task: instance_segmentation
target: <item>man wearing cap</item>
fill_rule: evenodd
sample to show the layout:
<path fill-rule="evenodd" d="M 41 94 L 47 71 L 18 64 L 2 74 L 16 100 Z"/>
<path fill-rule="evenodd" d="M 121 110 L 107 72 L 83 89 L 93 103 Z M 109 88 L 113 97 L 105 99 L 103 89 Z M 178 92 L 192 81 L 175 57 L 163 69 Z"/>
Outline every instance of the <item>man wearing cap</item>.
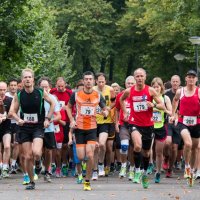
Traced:
<path fill-rule="evenodd" d="M 197 87 L 196 84 L 198 80 L 197 73 L 193 70 L 189 70 L 186 75 L 185 79 L 186 83 L 186 86 L 179 89 L 177 91 L 172 103 L 172 116 L 170 119 L 171 122 L 175 120 L 175 113 L 179 103 L 179 106 L 178 123 L 177 127 L 184 142 L 184 150 L 185 166 L 185 170 L 184 177 L 187 178 L 189 187 L 190 186 L 192 186 L 194 181 L 193 175 L 194 171 L 194 165 L 196 157 L 196 151 L 199 143 L 200 133 L 200 106 L 199 102 L 200 96 L 200 88 Z"/>

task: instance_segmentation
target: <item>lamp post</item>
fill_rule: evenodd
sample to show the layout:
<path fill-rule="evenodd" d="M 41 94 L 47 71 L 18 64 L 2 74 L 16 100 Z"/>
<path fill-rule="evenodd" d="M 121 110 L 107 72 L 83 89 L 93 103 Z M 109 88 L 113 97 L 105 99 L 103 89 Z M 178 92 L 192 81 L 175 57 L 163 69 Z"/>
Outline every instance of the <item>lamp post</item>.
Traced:
<path fill-rule="evenodd" d="M 198 53 L 198 47 L 200 44 L 200 37 L 198 36 L 193 36 L 189 38 L 189 40 L 194 46 L 195 44 L 195 54 L 196 66 L 197 76 L 199 79 L 199 71 L 198 67 L 199 63 L 199 59 L 198 56 L 199 58 Z"/>
<path fill-rule="evenodd" d="M 174 56 L 175 60 L 179 61 L 178 62 L 178 70 L 179 76 L 182 77 L 182 72 L 180 64 L 180 62 L 184 60 L 185 58 L 186 57 L 182 54 L 177 54 L 175 55 Z M 183 78 L 181 78 L 181 79 L 182 79 Z"/>

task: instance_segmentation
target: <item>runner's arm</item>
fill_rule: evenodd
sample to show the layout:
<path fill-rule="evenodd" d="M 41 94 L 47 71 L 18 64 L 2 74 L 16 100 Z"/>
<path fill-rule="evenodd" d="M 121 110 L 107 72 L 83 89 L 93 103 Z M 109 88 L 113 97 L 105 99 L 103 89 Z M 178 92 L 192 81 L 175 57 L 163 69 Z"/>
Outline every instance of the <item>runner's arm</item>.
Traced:
<path fill-rule="evenodd" d="M 157 92 L 156 92 L 154 88 L 150 87 L 149 90 L 150 95 L 151 95 L 156 103 L 155 106 L 156 108 L 161 110 L 165 110 L 165 105 L 164 104 L 159 97 Z"/>
<path fill-rule="evenodd" d="M 46 120 L 47 118 L 50 122 L 49 118 L 50 120 L 52 116 L 53 115 L 55 106 L 55 101 L 54 103 L 53 99 L 51 99 L 46 91 L 44 89 L 43 93 L 44 91 L 43 96 L 44 100 L 48 102 L 50 104 L 50 108 L 48 113 L 45 119 Z"/>
<path fill-rule="evenodd" d="M 122 108 L 124 115 L 124 120 L 127 120 L 128 116 L 127 109 L 126 111 L 125 101 L 130 95 L 130 88 L 129 88 L 125 90 L 120 99 L 121 110 Z"/>

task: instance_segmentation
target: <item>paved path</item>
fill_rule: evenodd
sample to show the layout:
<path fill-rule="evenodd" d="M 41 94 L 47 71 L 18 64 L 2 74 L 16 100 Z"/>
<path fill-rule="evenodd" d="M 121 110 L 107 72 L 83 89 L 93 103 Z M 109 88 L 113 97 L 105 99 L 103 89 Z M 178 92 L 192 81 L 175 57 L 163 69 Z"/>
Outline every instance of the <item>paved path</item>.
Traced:
<path fill-rule="evenodd" d="M 182 177 L 183 173 L 179 173 L 173 176 L 175 177 L 166 179 L 162 173 L 161 183 L 157 184 L 153 183 L 153 176 L 151 176 L 150 186 L 149 189 L 143 189 L 140 184 L 134 184 L 126 179 L 119 179 L 117 175 L 109 177 L 105 177 L 101 178 L 97 181 L 92 181 L 91 183 L 93 190 L 91 191 L 82 191 L 83 185 L 76 184 L 76 179 L 72 177 L 62 178 L 54 178 L 52 183 L 44 183 L 42 175 L 36 183 L 36 190 L 32 191 L 27 191 L 23 189 L 25 188 L 22 184 L 22 178 L 20 174 L 16 175 L 12 175 L 12 177 L 8 179 L 4 179 L 0 180 L 0 200 L 11 200 L 44 200 L 58 200 L 62 199 L 67 200 L 174 200 L 200 200 L 200 185 L 199 181 L 196 181 L 194 186 L 191 188 L 187 186 L 186 181 Z"/>

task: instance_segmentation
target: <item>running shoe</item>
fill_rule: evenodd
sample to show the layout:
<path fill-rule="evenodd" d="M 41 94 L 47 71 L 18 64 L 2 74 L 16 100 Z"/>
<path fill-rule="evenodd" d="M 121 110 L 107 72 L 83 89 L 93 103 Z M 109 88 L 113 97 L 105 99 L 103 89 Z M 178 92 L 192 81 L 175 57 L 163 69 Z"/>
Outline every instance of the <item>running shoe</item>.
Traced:
<path fill-rule="evenodd" d="M 11 166 L 10 172 L 8 173 L 13 174 L 17 174 L 17 170 L 15 166 Z"/>
<path fill-rule="evenodd" d="M 56 178 L 60 178 L 61 176 L 61 169 L 57 167 L 56 170 L 55 174 Z"/>
<path fill-rule="evenodd" d="M 156 172 L 158 173 L 155 173 L 155 178 L 154 179 L 155 183 L 160 183 L 160 173 Z"/>
<path fill-rule="evenodd" d="M 97 171 L 93 171 L 92 176 L 92 180 L 95 180 L 93 181 L 98 180 L 98 175 Z"/>
<path fill-rule="evenodd" d="M 26 187 L 26 190 L 34 190 L 35 188 L 35 183 L 34 182 L 30 182 Z"/>
<path fill-rule="evenodd" d="M 92 190 L 90 184 L 90 182 L 84 182 L 84 191 L 91 191 Z"/>
<path fill-rule="evenodd" d="M 195 175 L 195 179 L 200 179 L 200 171 L 198 169 Z"/>
<path fill-rule="evenodd" d="M 67 177 L 68 175 L 68 170 L 67 166 L 63 166 L 62 169 L 62 177 Z"/>
<path fill-rule="evenodd" d="M 171 178 L 172 176 L 172 170 L 170 169 L 168 169 L 166 173 L 166 178 Z"/>
<path fill-rule="evenodd" d="M 164 161 L 162 165 L 162 167 L 165 171 L 166 170 L 170 167 L 169 166 L 168 162 Z"/>
<path fill-rule="evenodd" d="M 98 165 L 98 175 L 101 176 L 105 176 L 104 165 Z"/>
<path fill-rule="evenodd" d="M 182 163 L 181 162 L 177 162 L 176 164 L 176 168 L 177 170 L 181 170 L 182 168 Z"/>
<path fill-rule="evenodd" d="M 134 178 L 134 171 L 129 171 L 128 176 L 129 181 L 133 180 Z"/>
<path fill-rule="evenodd" d="M 35 171 L 35 168 L 34 170 L 34 181 L 38 180 L 38 176 Z"/>
<path fill-rule="evenodd" d="M 52 182 L 50 175 L 50 173 L 46 173 L 44 176 L 44 181 L 49 182 L 49 183 Z"/>
<path fill-rule="evenodd" d="M 184 178 L 191 178 L 191 171 L 190 167 L 186 168 L 185 169 L 184 174 Z"/>
<path fill-rule="evenodd" d="M 10 176 L 8 172 L 8 169 L 4 170 L 2 170 L 2 177 L 5 178 L 9 178 Z"/>
<path fill-rule="evenodd" d="M 77 183 L 80 184 L 83 182 L 83 178 L 82 174 L 80 175 L 78 175 L 77 179 Z"/>
<path fill-rule="evenodd" d="M 147 169 L 147 174 L 152 174 L 154 169 L 154 167 L 153 163 L 149 163 L 149 165 Z"/>
<path fill-rule="evenodd" d="M 135 172 L 134 179 L 133 178 L 133 183 L 140 183 L 141 173 L 142 172 Z"/>
<path fill-rule="evenodd" d="M 23 185 L 28 185 L 30 183 L 30 179 L 28 175 L 29 174 L 25 174 L 24 176 L 23 174 Z"/>
<path fill-rule="evenodd" d="M 51 171 L 52 175 L 55 175 L 56 167 L 56 165 L 55 164 L 51 164 Z"/>
<path fill-rule="evenodd" d="M 107 165 L 104 170 L 105 170 L 105 176 L 107 177 L 109 175 L 110 169 Z"/>
<path fill-rule="evenodd" d="M 147 189 L 149 186 L 149 179 L 147 175 L 143 174 L 141 180 L 142 185 L 144 189 Z"/>
<path fill-rule="evenodd" d="M 119 172 L 119 177 L 122 178 L 126 177 L 126 167 L 121 167 L 120 174 Z"/>

